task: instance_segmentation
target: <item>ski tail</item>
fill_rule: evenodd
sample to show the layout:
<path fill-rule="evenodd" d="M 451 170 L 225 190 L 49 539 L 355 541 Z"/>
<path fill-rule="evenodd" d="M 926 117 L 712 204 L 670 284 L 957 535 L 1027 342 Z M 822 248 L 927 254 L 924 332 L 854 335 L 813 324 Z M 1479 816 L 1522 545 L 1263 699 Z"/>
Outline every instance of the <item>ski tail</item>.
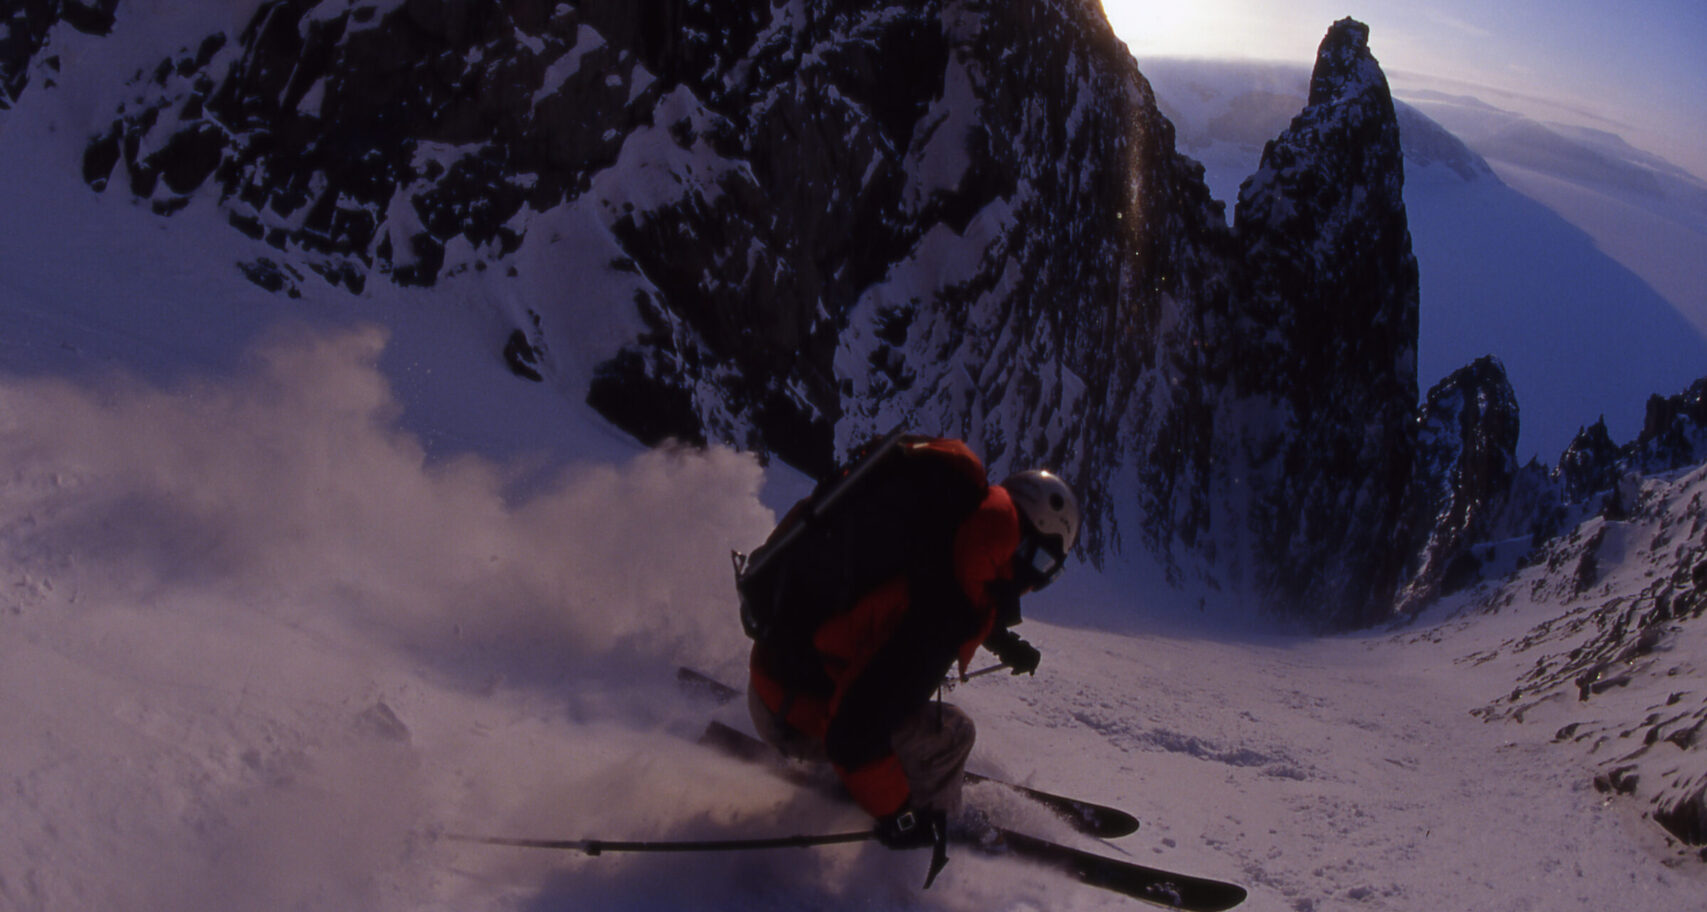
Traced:
<path fill-rule="evenodd" d="M 1247 889 L 1236 884 L 1163 870 L 1094 854 L 1009 830 L 998 830 L 998 846 L 1016 857 L 1060 872 L 1085 885 L 1113 892 L 1159 906 L 1196 912 L 1224 912 L 1237 906 L 1247 898 Z"/>

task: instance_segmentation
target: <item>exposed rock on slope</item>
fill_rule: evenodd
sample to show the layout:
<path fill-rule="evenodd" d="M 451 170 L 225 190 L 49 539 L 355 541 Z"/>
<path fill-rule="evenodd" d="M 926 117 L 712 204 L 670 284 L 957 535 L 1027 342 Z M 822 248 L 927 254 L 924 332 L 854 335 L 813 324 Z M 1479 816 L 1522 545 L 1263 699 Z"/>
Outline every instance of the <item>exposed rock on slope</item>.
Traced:
<path fill-rule="evenodd" d="M 1497 511 L 1503 506 L 1517 476 L 1516 451 L 1519 414 L 1516 398 L 1498 360 L 1485 358 L 1457 372 L 1431 390 L 1421 415 L 1412 528 L 1427 537 L 1420 550 L 1420 563 L 1405 585 L 1397 610 L 1407 613 L 1479 579 L 1477 561 L 1470 547 L 1494 537 Z"/>
<path fill-rule="evenodd" d="M 1707 467 L 1676 478 L 1646 482 L 1632 498 L 1626 519 L 1595 518 L 1547 545 L 1532 565 L 1477 603 L 1485 612 L 1524 611 L 1527 601 L 1562 606 L 1565 610 L 1477 660 L 1490 661 L 1501 652 L 1533 658 L 1527 673 L 1510 694 L 1480 711 L 1487 721 L 1547 725 L 1557 745 L 1581 751 L 1599 770 L 1594 783 L 1604 793 L 1641 800 L 1649 816 L 1685 845 L 1707 845 L 1707 699 L 1697 686 L 1707 672 L 1697 661 L 1707 640 Z"/>

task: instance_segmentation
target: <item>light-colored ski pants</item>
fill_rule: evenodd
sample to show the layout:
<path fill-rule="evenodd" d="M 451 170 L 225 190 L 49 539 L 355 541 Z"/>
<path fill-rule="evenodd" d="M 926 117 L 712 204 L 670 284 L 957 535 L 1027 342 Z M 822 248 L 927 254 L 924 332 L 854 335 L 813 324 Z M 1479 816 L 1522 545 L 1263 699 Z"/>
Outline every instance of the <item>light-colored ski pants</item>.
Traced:
<path fill-rule="evenodd" d="M 959 812 L 965 766 L 975 740 L 975 727 L 969 716 L 955 706 L 932 701 L 904 721 L 891 736 L 891 746 L 909 783 L 914 808 L 920 810 L 942 810 L 953 816 Z M 753 692 L 749 691 L 749 710 L 758 734 L 788 757 L 813 762 L 827 762 L 823 742 L 805 736 L 780 722 Z"/>

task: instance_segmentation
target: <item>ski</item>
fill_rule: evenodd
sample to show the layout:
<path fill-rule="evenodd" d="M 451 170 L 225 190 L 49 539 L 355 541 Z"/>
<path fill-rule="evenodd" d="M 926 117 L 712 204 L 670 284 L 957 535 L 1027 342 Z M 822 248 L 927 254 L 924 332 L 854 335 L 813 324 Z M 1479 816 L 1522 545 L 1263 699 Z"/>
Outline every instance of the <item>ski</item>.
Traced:
<path fill-rule="evenodd" d="M 1096 838 L 1111 839 L 1129 835 L 1139 830 L 1139 823 L 1132 815 L 1120 810 L 1019 785 L 968 772 L 964 778 L 968 784 L 991 783 L 1017 792 L 1024 797 L 1051 810 L 1077 831 Z M 756 738 L 722 723 L 712 721 L 700 739 L 700 743 L 748 762 L 760 762 L 777 756 L 771 746 Z"/>
<path fill-rule="evenodd" d="M 976 773 L 966 772 L 964 777 L 967 784 L 992 783 L 1017 792 L 1032 802 L 1045 806 L 1080 833 L 1102 839 L 1115 839 L 1130 835 L 1138 831 L 1140 823 L 1133 815 L 1118 809 L 984 776 Z"/>
<path fill-rule="evenodd" d="M 1026 861 L 1061 872 L 1083 884 L 1163 907 L 1199 912 L 1223 912 L 1240 904 L 1248 896 L 1245 888 L 1232 883 L 1173 872 L 1102 856 L 1009 830 L 999 829 L 994 848 Z M 982 848 L 991 848 L 985 843 L 977 843 Z"/>
<path fill-rule="evenodd" d="M 1242 903 L 1247 891 L 1234 884 L 1162 870 L 1098 855 L 1006 829 L 994 828 L 993 839 L 969 839 L 962 842 L 985 854 L 1006 855 L 1058 871 L 1086 885 L 1114 892 L 1149 903 L 1194 912 L 1221 912 Z M 714 720 L 701 738 L 699 743 L 746 762 L 766 763 L 782 759 L 769 744 Z M 790 775 L 798 784 L 826 786 L 830 783 L 799 775 Z M 776 769 L 786 775 L 793 771 L 778 764 Z M 837 797 L 847 797 L 838 790 Z"/>
<path fill-rule="evenodd" d="M 991 783 L 1014 791 L 1032 802 L 1045 806 L 1079 832 L 1098 838 L 1113 839 L 1130 835 L 1140 829 L 1140 822 L 1132 815 L 1119 809 L 981 775 L 967 771 L 964 780 L 969 784 Z M 768 744 L 720 723 L 712 722 L 700 741 L 745 760 L 759 760 L 771 755 L 774 751 Z M 678 683 L 685 689 L 723 705 L 739 697 L 742 692 L 692 669 L 680 668 L 677 674 Z"/>

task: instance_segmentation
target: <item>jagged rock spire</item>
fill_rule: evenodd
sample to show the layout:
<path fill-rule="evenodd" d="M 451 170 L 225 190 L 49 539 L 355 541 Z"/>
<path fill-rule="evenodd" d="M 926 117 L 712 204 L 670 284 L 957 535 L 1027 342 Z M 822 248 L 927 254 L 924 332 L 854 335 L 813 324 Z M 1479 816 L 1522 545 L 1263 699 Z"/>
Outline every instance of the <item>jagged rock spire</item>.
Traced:
<path fill-rule="evenodd" d="M 1385 77 L 1369 48 L 1370 27 L 1349 17 L 1334 23 L 1319 47 L 1317 61 L 1312 77 L 1308 103 L 1313 106 L 1372 93 L 1387 92 Z"/>
<path fill-rule="evenodd" d="M 1403 198 L 1403 156 L 1396 113 L 1386 81 L 1368 48 L 1368 27 L 1347 18 L 1335 24 L 1321 44 L 1308 106 L 1264 152 L 1260 170 L 1242 186 L 1236 214 L 1244 324 L 1231 341 L 1233 375 L 1242 395 L 1283 404 L 1287 422 L 1259 452 L 1273 452 L 1256 473 L 1268 479 L 1254 508 L 1267 588 L 1285 609 L 1334 624 L 1370 623 L 1389 612 L 1404 560 L 1404 506 L 1415 446 L 1416 368 L 1419 280 Z"/>

